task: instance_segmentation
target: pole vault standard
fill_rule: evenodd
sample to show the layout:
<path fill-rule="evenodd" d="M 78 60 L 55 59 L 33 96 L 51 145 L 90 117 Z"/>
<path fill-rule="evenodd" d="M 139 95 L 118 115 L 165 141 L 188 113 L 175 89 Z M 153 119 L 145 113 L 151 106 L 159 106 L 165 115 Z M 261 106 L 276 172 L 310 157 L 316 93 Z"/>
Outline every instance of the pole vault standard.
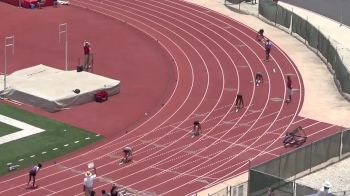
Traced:
<path fill-rule="evenodd" d="M 4 91 L 6 88 L 6 84 L 7 68 L 7 47 L 11 47 L 12 45 L 12 54 L 14 54 L 15 42 L 15 37 L 13 36 L 8 36 L 10 37 L 5 37 L 4 48 Z"/>
<path fill-rule="evenodd" d="M 67 72 L 68 68 L 68 47 L 67 34 L 68 36 L 67 32 L 68 34 L 67 29 L 68 31 L 67 23 L 62 23 L 64 24 L 59 24 L 59 43 L 61 43 L 61 34 L 65 34 L 65 69 Z"/>

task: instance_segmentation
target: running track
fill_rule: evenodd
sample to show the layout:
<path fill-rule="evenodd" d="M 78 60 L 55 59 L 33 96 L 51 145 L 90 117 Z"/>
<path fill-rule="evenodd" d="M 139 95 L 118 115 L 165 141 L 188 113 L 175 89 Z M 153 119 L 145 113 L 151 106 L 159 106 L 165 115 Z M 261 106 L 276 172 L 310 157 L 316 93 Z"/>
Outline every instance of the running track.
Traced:
<path fill-rule="evenodd" d="M 162 195 L 190 195 L 208 187 L 247 171 L 249 158 L 254 166 L 293 149 L 286 149 L 280 144 L 285 132 L 298 126 L 303 126 L 309 136 L 308 142 L 313 141 L 339 131 L 340 127 L 297 116 L 303 101 L 303 84 L 297 69 L 287 55 L 276 46 L 272 50 L 272 59 L 268 62 L 263 62 L 264 54 L 263 46 L 255 40 L 255 31 L 240 23 L 210 10 L 181 1 L 142 0 L 127 1 L 117 0 L 111 1 L 71 0 L 72 4 L 125 22 L 150 36 L 156 44 L 161 44 L 174 60 L 177 81 L 170 97 L 161 109 L 136 128 L 124 135 L 96 148 L 42 169 L 38 177 L 39 188 L 26 191 L 27 172 L 14 176 L 9 176 L 0 182 L 0 195 L 82 195 L 82 182 L 87 163 L 93 160 L 97 166 L 99 179 L 95 181 L 95 187 L 99 194 L 101 189 L 110 189 L 111 182 L 115 182 L 121 186 L 143 193 Z M 121 157 L 121 148 L 127 145 L 134 147 L 135 160 L 132 164 L 120 166 L 116 163 Z M 286 91 L 285 86 L 286 75 L 292 75 L 294 91 L 292 104 L 284 104 Z M 203 134 L 195 139 L 190 137 L 191 126 L 194 120 L 202 121 Z M 243 94 L 245 107 L 237 113 L 234 108 L 235 98 L 238 92 Z M 264 74 L 264 84 L 257 88 L 252 82 L 256 71 Z"/>

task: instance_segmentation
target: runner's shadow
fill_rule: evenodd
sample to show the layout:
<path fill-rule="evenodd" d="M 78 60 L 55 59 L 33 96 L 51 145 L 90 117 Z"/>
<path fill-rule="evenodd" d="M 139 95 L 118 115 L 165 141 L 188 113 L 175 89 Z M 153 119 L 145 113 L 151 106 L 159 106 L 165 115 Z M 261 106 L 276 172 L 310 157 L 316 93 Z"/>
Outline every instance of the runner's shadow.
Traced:
<path fill-rule="evenodd" d="M 27 190 L 31 190 L 36 189 L 40 186 L 38 185 L 34 186 L 30 186 L 26 187 Z"/>

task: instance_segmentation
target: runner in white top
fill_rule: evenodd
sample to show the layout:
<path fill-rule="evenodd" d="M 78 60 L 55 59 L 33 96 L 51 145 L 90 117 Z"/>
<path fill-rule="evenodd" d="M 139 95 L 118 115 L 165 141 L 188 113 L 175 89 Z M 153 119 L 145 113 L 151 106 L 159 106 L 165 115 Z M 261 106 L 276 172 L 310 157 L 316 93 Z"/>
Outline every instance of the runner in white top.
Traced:
<path fill-rule="evenodd" d="M 96 174 L 92 174 L 89 170 L 88 172 L 86 172 L 83 184 L 84 185 L 83 189 L 85 193 L 86 196 L 90 196 L 90 195 L 93 190 L 93 182 L 96 177 Z"/>
<path fill-rule="evenodd" d="M 33 181 L 32 187 L 35 187 L 35 184 L 36 176 L 42 166 L 40 162 L 38 165 L 33 167 L 29 172 L 29 180 L 27 184 L 27 187 L 32 179 Z"/>

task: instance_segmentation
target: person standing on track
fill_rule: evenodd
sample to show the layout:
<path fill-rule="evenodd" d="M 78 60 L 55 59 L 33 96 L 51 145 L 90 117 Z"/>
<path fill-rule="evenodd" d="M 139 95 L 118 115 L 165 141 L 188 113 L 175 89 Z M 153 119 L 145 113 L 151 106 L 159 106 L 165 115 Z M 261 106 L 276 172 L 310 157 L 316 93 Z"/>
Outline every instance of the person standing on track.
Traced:
<path fill-rule="evenodd" d="M 83 183 L 83 190 L 85 194 L 85 196 L 90 196 L 93 190 L 93 182 L 96 177 L 96 171 L 93 175 L 90 171 L 88 171 L 85 173 L 85 177 Z"/>
<path fill-rule="evenodd" d="M 272 46 L 272 44 L 270 40 L 268 38 L 265 42 L 265 51 L 266 55 L 265 60 L 267 62 L 269 62 L 270 54 Z"/>
<path fill-rule="evenodd" d="M 242 108 L 244 107 L 243 96 L 239 93 L 238 92 L 236 99 L 235 105 L 236 111 L 237 112 Z"/>
<path fill-rule="evenodd" d="M 83 45 L 84 53 L 84 66 L 83 64 L 84 71 L 88 71 L 89 69 L 91 58 L 90 60 L 91 52 L 91 44 L 89 42 L 85 41 L 84 42 L 84 47 Z"/>
<path fill-rule="evenodd" d="M 33 167 L 32 168 L 29 172 L 29 180 L 27 184 L 28 187 L 29 185 L 29 184 L 33 179 L 32 187 L 34 188 L 35 186 L 36 176 L 41 168 L 42 166 L 42 164 L 41 163 L 37 163 L 39 164 Z"/>
<path fill-rule="evenodd" d="M 287 76 L 287 81 L 286 85 L 287 91 L 287 98 L 286 103 L 289 104 L 292 100 L 292 81 L 290 76 Z"/>

